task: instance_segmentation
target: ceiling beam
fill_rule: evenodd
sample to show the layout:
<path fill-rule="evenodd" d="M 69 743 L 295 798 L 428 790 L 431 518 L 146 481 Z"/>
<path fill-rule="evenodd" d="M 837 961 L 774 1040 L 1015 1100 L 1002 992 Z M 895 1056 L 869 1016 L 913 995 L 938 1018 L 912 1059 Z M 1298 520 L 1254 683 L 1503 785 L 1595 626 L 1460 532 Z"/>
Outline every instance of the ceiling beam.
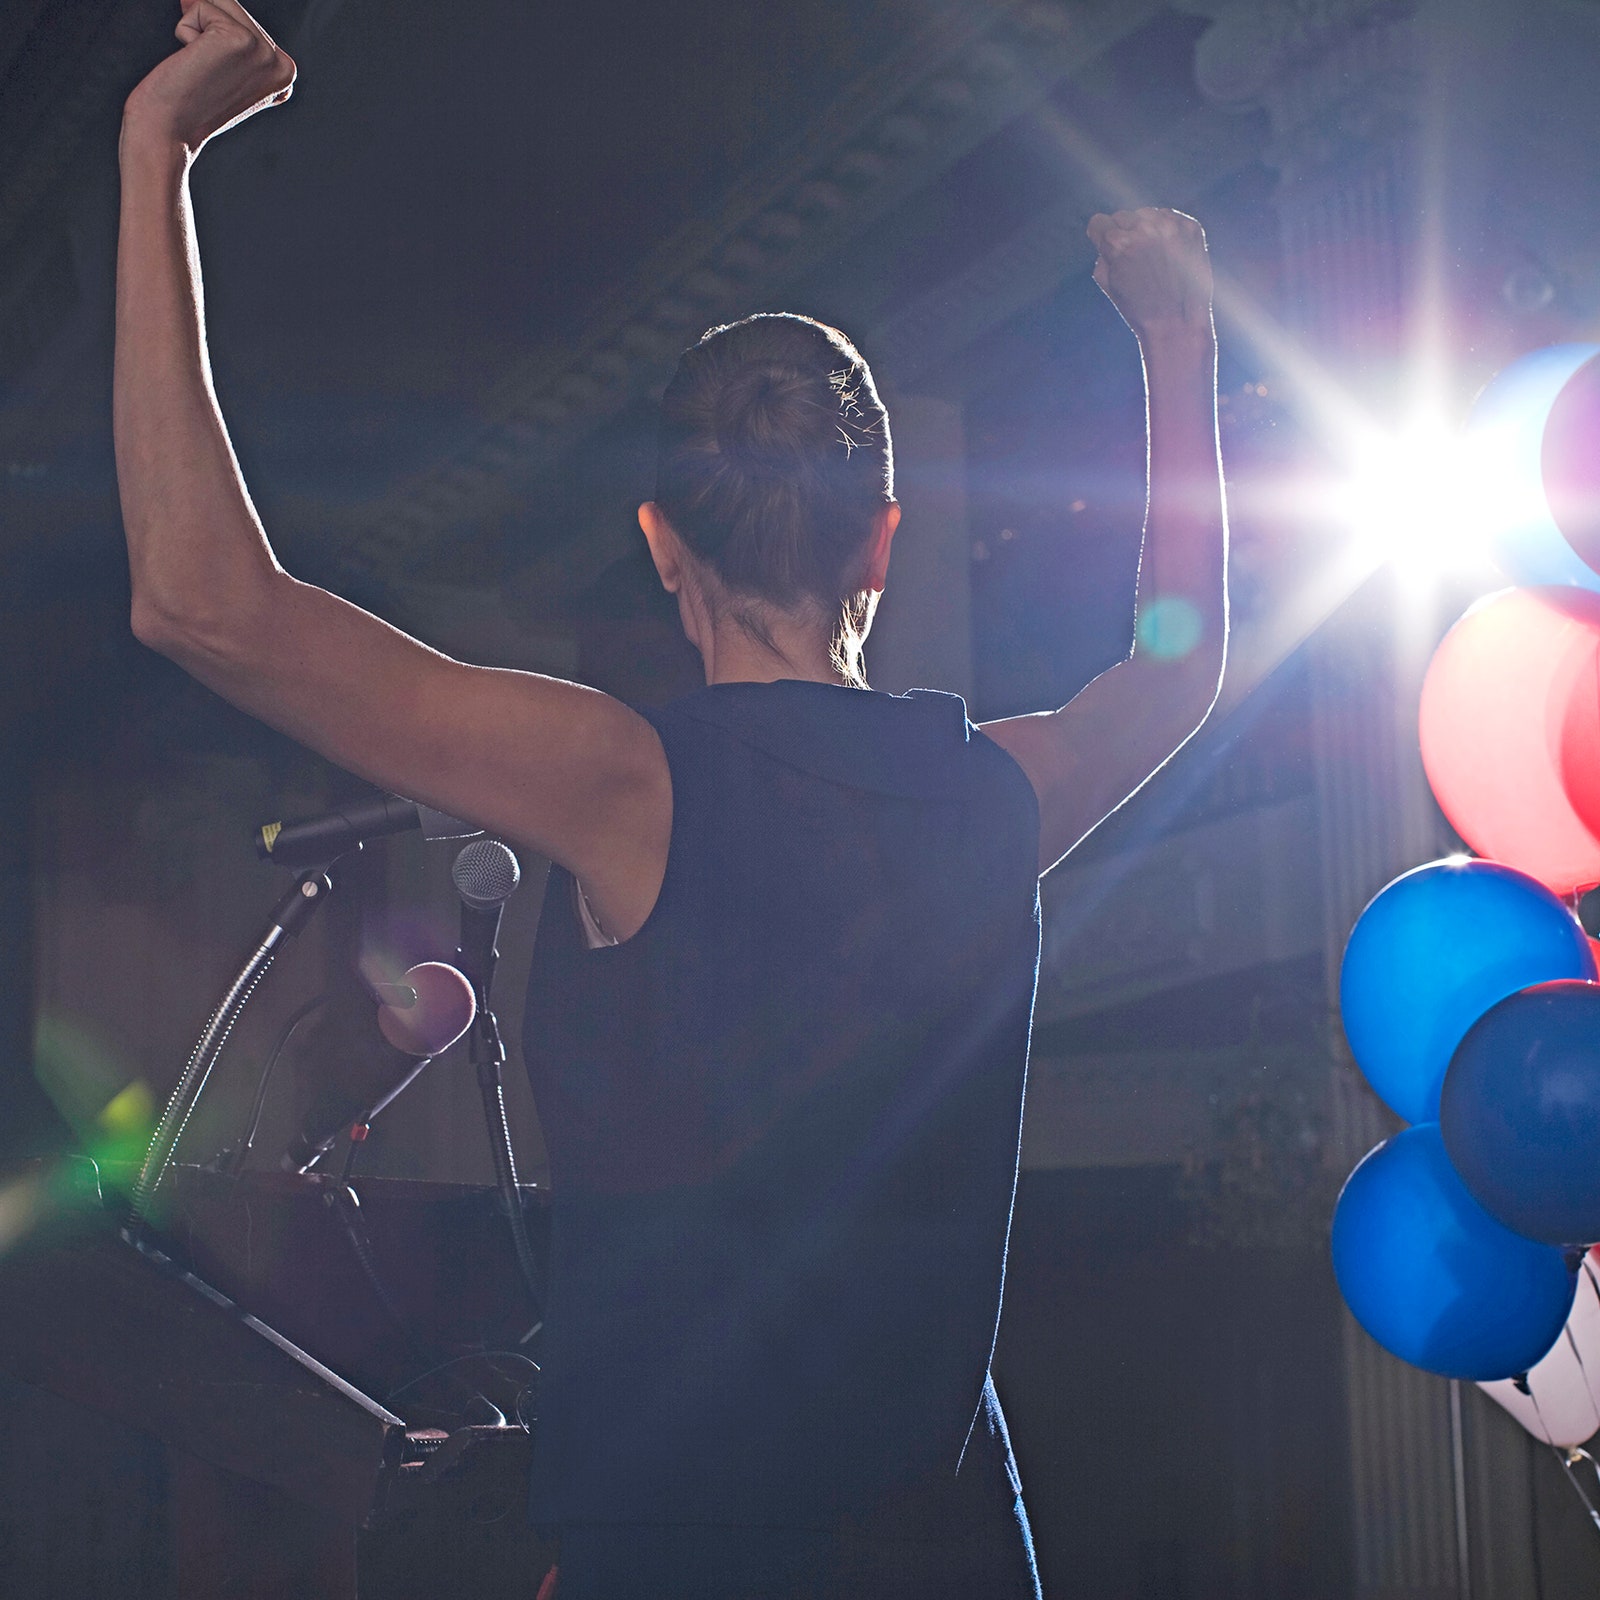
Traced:
<path fill-rule="evenodd" d="M 1066 174 L 1067 193 L 974 261 L 864 333 L 862 340 L 892 406 L 895 393 L 915 393 L 919 383 L 947 362 L 978 349 L 984 336 L 1053 292 L 1070 277 L 1089 274 L 1095 256 L 1083 229 L 1092 212 L 1118 202 L 1104 192 L 1094 174 L 1080 169 Z M 1194 209 L 1215 185 L 1259 160 L 1262 131 L 1257 121 L 1205 106 L 1119 163 L 1119 175 L 1132 189 L 1122 200 Z M 638 544 L 628 520 L 617 518 L 576 530 L 575 536 L 546 549 L 518 572 L 511 585 L 510 602 L 529 616 L 559 610 Z"/>
<path fill-rule="evenodd" d="M 318 544 L 333 542 L 346 575 L 355 579 L 406 567 L 447 565 L 527 497 L 531 486 L 586 437 L 663 387 L 682 348 L 707 326 L 736 315 L 807 273 L 1002 127 L 1041 103 L 1052 88 L 1168 8 L 1159 0 L 1004 0 L 982 8 L 946 8 L 888 63 L 859 79 L 817 117 L 790 153 L 732 191 L 715 215 L 695 219 L 654 251 L 627 286 L 598 309 L 577 336 L 517 363 L 487 401 L 482 431 L 458 453 L 419 471 L 337 527 L 319 529 Z"/>

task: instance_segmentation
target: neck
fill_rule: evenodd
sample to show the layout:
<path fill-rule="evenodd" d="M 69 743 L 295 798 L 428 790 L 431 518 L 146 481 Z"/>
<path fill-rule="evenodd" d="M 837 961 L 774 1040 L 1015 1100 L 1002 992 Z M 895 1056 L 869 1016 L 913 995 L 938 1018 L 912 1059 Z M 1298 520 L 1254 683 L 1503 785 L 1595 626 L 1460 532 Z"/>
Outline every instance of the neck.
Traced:
<path fill-rule="evenodd" d="M 772 649 L 729 618 L 721 620 L 700 644 L 707 685 L 734 682 L 770 682 L 785 678 L 840 685 L 846 682 L 833 663 L 830 650 L 831 638 L 812 627 L 799 626 L 783 618 L 772 618 L 768 628 Z"/>

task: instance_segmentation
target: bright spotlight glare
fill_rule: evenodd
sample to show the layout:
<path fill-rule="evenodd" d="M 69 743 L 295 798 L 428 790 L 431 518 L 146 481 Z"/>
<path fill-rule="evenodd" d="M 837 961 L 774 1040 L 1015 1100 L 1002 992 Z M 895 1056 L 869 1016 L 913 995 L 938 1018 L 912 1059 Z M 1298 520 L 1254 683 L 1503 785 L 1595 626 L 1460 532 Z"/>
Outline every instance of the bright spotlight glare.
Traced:
<path fill-rule="evenodd" d="M 1386 561 L 1411 581 L 1427 581 L 1449 572 L 1469 571 L 1484 565 L 1494 500 L 1482 453 L 1472 451 L 1459 434 L 1441 419 L 1420 419 L 1390 433 L 1366 432 L 1352 452 L 1347 478 L 1334 492 L 1335 514 L 1375 566 Z"/>

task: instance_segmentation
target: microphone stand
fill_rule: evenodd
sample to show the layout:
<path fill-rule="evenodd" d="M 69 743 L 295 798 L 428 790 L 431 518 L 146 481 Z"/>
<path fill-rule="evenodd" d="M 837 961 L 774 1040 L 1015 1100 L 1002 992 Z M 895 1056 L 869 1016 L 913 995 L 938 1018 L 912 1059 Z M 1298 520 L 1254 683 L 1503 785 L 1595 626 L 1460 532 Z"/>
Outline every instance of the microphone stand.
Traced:
<path fill-rule="evenodd" d="M 496 1018 L 488 1003 L 487 984 L 483 985 L 479 995 L 477 1012 L 468 1034 L 468 1054 L 477 1076 L 502 1207 L 508 1218 L 517 1264 L 537 1319 L 522 1343 L 542 1326 L 543 1311 L 541 1281 L 522 1206 L 503 1091 L 503 1070 L 507 1057 Z"/>
<path fill-rule="evenodd" d="M 468 1054 L 477 1076 L 501 1202 L 510 1227 L 517 1265 L 536 1318 L 521 1342 L 526 1343 L 543 1325 L 542 1285 L 522 1206 L 503 1092 L 503 1070 L 507 1055 L 489 999 L 499 956 L 497 944 L 504 904 L 520 880 L 520 867 L 512 851 L 501 841 L 486 839 L 467 845 L 457 856 L 451 874 L 463 905 L 458 964 L 475 991 L 476 1015 L 468 1033 Z"/>

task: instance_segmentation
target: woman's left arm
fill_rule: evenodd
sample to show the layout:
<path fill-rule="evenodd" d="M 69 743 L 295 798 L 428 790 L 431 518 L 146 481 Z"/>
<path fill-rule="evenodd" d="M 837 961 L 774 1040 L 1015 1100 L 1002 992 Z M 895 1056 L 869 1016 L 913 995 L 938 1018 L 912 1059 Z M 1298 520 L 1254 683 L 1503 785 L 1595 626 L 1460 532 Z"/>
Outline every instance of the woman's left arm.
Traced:
<path fill-rule="evenodd" d="M 1101 254 L 1094 276 L 1138 336 L 1147 387 L 1149 487 L 1136 599 L 1138 623 L 1133 651 L 1059 710 L 987 723 L 982 730 L 1013 755 L 1033 782 L 1041 810 L 1040 871 L 1046 871 L 1145 782 L 1202 725 L 1219 692 L 1227 641 L 1226 516 L 1216 424 L 1216 343 L 1211 314 L 1211 277 L 1203 231 L 1192 218 L 1167 210 L 1149 209 L 1094 218 L 1089 231 Z"/>

